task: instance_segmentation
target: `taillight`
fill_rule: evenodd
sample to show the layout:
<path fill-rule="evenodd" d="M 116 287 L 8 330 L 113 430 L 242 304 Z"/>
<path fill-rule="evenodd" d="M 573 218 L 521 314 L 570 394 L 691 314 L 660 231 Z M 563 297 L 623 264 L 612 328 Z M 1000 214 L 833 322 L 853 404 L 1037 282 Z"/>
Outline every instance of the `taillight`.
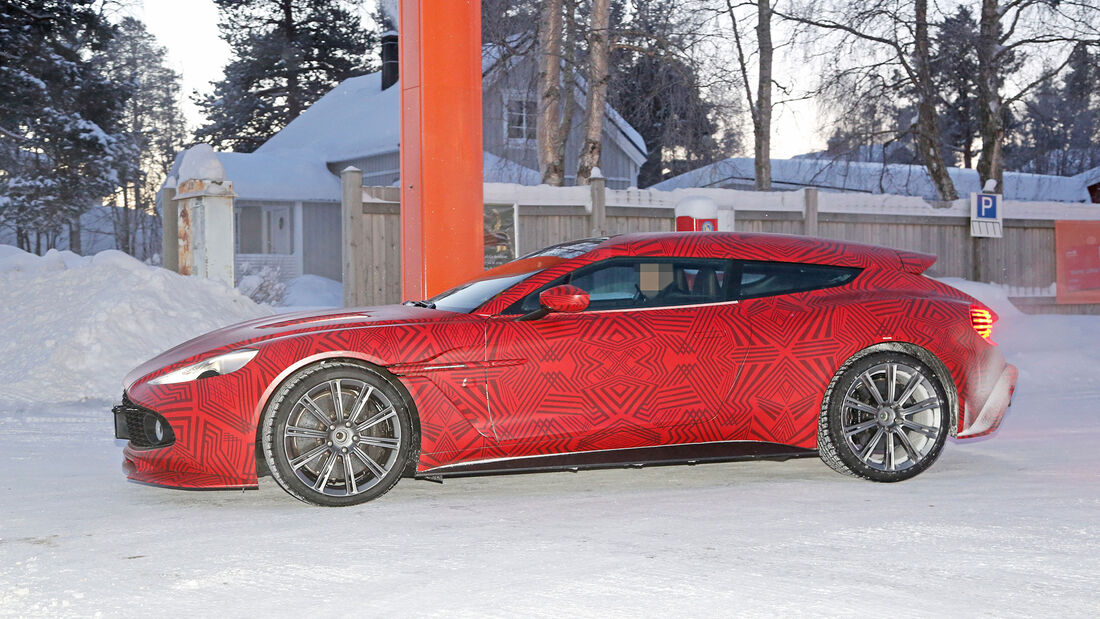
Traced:
<path fill-rule="evenodd" d="M 970 306 L 970 312 L 971 322 L 973 327 L 980 337 L 994 343 L 990 340 L 993 330 L 993 325 L 997 319 L 997 315 L 987 308 L 977 306 Z"/>

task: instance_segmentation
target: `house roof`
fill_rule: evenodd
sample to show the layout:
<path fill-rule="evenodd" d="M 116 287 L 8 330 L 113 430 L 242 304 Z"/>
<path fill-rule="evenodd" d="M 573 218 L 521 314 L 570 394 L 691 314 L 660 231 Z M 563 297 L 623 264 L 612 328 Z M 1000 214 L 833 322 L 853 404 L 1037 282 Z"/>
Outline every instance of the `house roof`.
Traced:
<path fill-rule="evenodd" d="M 340 178 L 331 173 L 320 157 L 306 152 L 292 152 L 216 153 L 224 168 L 226 178 L 233 183 L 234 193 L 244 199 L 294 201 L 339 201 L 341 196 Z"/>
<path fill-rule="evenodd" d="M 400 139 L 400 86 L 396 84 L 385 90 L 381 90 L 381 72 L 345 79 L 258 148 L 254 153 L 269 154 L 290 151 L 311 151 L 319 155 L 323 162 L 333 162 L 398 150 Z"/>
<path fill-rule="evenodd" d="M 381 73 L 377 72 L 344 80 L 257 149 L 256 153 L 272 153 L 291 150 L 310 150 L 320 154 L 327 163 L 336 162 L 398 150 L 400 142 L 400 81 L 386 90 L 381 90 Z M 606 117 L 613 128 L 609 133 L 619 146 L 639 165 L 647 159 L 644 138 L 609 105 L 605 109 Z M 500 72 L 500 68 L 511 66 L 487 52 L 483 59 L 483 69 L 491 74 Z M 583 107 L 586 85 L 582 79 L 578 79 L 578 87 L 574 94 L 579 104 Z"/>
<path fill-rule="evenodd" d="M 252 153 L 216 153 L 228 180 L 233 181 L 235 193 L 243 199 L 297 201 L 338 201 L 340 197 L 340 180 L 325 165 L 399 150 L 400 140 L 400 82 L 382 91 L 380 72 L 345 79 Z M 542 181 L 539 172 L 486 152 L 483 157 L 485 181 L 535 185 Z M 607 117 L 618 132 L 609 127 L 609 134 L 631 158 L 640 164 L 645 159 L 644 140 L 615 110 L 607 106 Z M 498 73 L 509 64 L 487 53 L 483 59 L 483 68 L 490 73 Z M 177 176 L 180 163 L 178 159 L 171 174 Z M 583 92 L 575 93 L 583 106 Z"/>
<path fill-rule="evenodd" d="M 919 196 L 932 201 L 939 198 L 924 166 L 855 162 L 808 158 L 789 159 L 772 159 L 772 184 L 775 189 L 795 189 L 803 187 L 816 187 L 826 190 Z M 1007 199 L 1029 201 L 1090 202 L 1086 181 L 1091 173 L 1100 178 L 1100 168 L 1072 177 L 1066 177 L 1005 171 L 1003 196 Z M 741 157 L 723 160 L 657 183 L 653 188 L 665 190 L 692 187 L 720 187 L 752 184 L 755 180 L 754 159 Z M 949 168 L 949 173 L 960 196 L 982 190 L 976 169 Z"/>

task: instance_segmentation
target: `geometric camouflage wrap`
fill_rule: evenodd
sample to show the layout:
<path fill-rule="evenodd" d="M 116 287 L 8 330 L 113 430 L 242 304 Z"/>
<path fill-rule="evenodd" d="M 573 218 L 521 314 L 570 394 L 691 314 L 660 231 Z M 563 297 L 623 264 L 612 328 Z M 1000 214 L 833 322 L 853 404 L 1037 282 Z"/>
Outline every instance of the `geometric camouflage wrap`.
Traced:
<path fill-rule="evenodd" d="M 407 394 L 421 436 L 416 472 L 425 476 L 451 465 L 503 458 L 722 441 L 757 441 L 815 449 L 820 411 L 827 385 L 848 358 L 875 347 L 916 346 L 940 371 L 954 408 L 952 434 L 964 438 L 992 432 L 1000 421 L 1015 385 L 1015 372 L 992 343 L 980 337 L 971 325 L 969 308 L 980 303 L 961 292 L 919 274 L 936 260 L 932 256 L 865 245 L 795 236 L 715 232 L 639 234 L 612 237 L 578 257 L 562 260 L 509 288 L 469 314 L 400 305 L 281 315 L 233 325 L 187 342 L 138 367 L 126 379 L 126 396 L 135 404 L 155 411 L 170 423 L 175 443 L 159 449 L 126 448 L 124 466 L 131 480 L 185 488 L 256 487 L 257 426 L 265 406 L 281 382 L 297 370 L 325 359 L 356 359 L 385 369 Z M 850 282 L 834 288 L 699 305 L 549 314 L 537 320 L 518 321 L 510 306 L 574 270 L 604 259 L 633 256 L 725 259 L 830 265 L 862 269 Z M 151 379 L 210 357 L 242 348 L 257 349 L 257 357 L 236 372 L 179 384 L 150 384 Z"/>

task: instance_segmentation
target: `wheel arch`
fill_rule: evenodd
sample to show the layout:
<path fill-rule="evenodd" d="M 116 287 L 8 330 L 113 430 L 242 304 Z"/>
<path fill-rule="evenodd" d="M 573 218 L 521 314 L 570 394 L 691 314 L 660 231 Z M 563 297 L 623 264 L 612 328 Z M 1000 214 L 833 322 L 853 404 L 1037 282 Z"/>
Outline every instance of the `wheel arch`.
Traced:
<path fill-rule="evenodd" d="M 906 354 L 917 359 L 932 369 L 943 386 L 949 400 L 950 416 L 950 436 L 956 436 L 958 431 L 959 409 L 958 389 L 952 375 L 944 363 L 931 351 L 919 345 L 910 342 L 900 341 L 884 341 L 866 347 L 849 356 L 835 371 L 827 389 L 825 393 L 830 393 L 835 382 L 846 369 L 864 357 L 881 352 L 896 352 Z"/>
<path fill-rule="evenodd" d="M 358 366 L 377 374 L 390 383 L 402 398 L 408 408 L 413 426 L 414 441 L 411 447 L 411 452 L 403 476 L 410 476 L 415 473 L 421 447 L 421 429 L 419 412 L 411 395 L 403 383 L 385 367 L 366 358 L 350 353 L 326 353 L 304 359 L 284 370 L 268 385 L 257 405 L 257 409 L 253 418 L 254 432 L 254 446 L 258 466 L 263 453 L 261 417 L 275 395 L 283 385 L 300 371 L 316 366 L 341 363 Z"/>

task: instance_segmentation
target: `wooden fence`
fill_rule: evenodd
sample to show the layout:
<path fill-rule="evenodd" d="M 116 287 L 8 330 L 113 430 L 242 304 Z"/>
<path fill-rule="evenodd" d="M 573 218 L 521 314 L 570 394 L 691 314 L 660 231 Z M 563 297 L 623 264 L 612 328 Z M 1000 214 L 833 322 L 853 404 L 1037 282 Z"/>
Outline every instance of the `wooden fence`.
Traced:
<path fill-rule="evenodd" d="M 1017 202 L 1004 201 L 1004 237 L 1000 239 L 972 239 L 966 200 L 949 203 L 929 203 L 919 198 L 865 194 L 821 193 L 814 189 L 785 192 L 757 192 L 719 189 L 637 190 L 608 190 L 599 179 L 590 186 L 555 188 L 486 183 L 485 205 L 514 206 L 516 214 L 515 254 L 521 255 L 552 244 L 585 237 L 643 231 L 668 231 L 674 228 L 674 205 L 686 197 L 705 196 L 715 201 L 719 209 L 719 228 L 748 232 L 803 234 L 925 252 L 939 256 L 927 274 L 938 277 L 960 277 L 1018 287 L 1048 289 L 1055 280 L 1054 220 L 1100 220 L 1100 207 L 1082 204 Z M 400 301 L 399 187 L 361 187 L 361 174 L 351 170 L 344 175 L 344 221 L 343 272 L 345 304 L 352 307 Z"/>

